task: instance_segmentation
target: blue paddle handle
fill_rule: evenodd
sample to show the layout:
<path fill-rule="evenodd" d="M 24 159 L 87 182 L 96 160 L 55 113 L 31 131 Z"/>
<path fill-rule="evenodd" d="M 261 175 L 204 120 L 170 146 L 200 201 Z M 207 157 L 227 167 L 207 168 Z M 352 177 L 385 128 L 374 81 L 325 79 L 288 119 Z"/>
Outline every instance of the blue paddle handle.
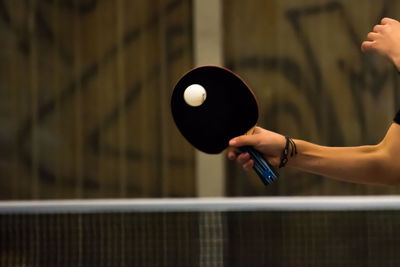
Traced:
<path fill-rule="evenodd" d="M 279 175 L 273 168 L 263 157 L 261 153 L 249 146 L 243 146 L 245 147 L 240 147 L 241 152 L 247 152 L 249 153 L 251 158 L 254 160 L 254 164 L 253 168 L 260 178 L 264 185 L 268 185 L 278 179 Z"/>

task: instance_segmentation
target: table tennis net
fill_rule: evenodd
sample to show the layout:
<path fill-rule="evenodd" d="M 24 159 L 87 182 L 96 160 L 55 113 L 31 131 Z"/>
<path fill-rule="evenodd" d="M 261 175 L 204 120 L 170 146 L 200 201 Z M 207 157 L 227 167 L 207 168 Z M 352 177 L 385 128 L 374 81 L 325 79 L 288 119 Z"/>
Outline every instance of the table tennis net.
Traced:
<path fill-rule="evenodd" d="M 0 266 L 221 266 L 400 266 L 400 198 L 363 198 L 280 198 L 188 200 L 110 201 L 42 202 L 0 202 Z"/>

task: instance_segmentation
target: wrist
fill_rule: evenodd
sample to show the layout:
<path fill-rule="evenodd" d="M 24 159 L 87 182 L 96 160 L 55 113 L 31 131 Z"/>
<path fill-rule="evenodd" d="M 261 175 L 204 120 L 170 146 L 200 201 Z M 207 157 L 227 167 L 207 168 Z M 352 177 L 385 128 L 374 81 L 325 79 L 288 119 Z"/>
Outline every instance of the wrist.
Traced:
<path fill-rule="evenodd" d="M 396 56 L 392 57 L 392 61 L 396 68 L 399 73 L 400 71 L 400 55 L 398 56 Z"/>
<path fill-rule="evenodd" d="M 285 145 L 281 153 L 279 168 L 284 168 L 289 161 L 289 159 L 290 159 L 297 155 L 297 148 L 296 144 L 294 140 L 288 136 L 285 136 Z"/>

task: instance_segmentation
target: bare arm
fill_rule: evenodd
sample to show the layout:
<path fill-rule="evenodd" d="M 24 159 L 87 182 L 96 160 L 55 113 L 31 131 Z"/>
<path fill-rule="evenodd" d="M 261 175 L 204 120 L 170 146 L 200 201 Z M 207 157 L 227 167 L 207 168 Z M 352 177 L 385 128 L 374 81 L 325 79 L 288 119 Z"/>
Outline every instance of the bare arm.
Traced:
<path fill-rule="evenodd" d="M 298 140 L 295 141 L 297 145 L 299 153 L 289 161 L 288 165 L 294 168 L 329 177 L 350 182 L 360 183 L 393 185 L 400 183 L 400 158 L 397 157 L 400 155 L 400 126 L 393 123 L 383 141 L 376 145 L 372 146 L 348 147 L 341 147 L 341 148 L 321 146 Z"/>
<path fill-rule="evenodd" d="M 333 147 L 321 146 L 300 140 L 294 140 L 299 154 L 289 159 L 287 166 L 308 172 L 350 182 L 387 185 L 400 184 L 400 125 L 393 123 L 384 138 L 379 144 L 371 146 L 347 147 Z M 372 32 L 368 33 L 367 40 L 363 42 L 361 48 L 364 52 L 369 51 L 378 53 L 392 61 L 400 72 L 400 22 L 389 18 L 385 18 L 381 20 L 381 24 L 375 26 Z M 273 165 L 278 167 L 281 155 L 286 142 L 282 135 L 257 127 L 254 135 L 237 137 L 231 140 L 230 145 L 234 147 L 249 145 L 262 152 L 264 156 Z M 245 169 L 249 169 L 253 166 L 253 162 L 247 153 L 240 154 L 235 150 L 231 149 L 228 153 L 228 157 L 233 160 L 237 160 Z"/>
<path fill-rule="evenodd" d="M 298 154 L 289 159 L 287 166 L 292 168 L 349 182 L 369 184 L 392 185 L 400 183 L 400 154 L 400 125 L 393 123 L 389 129 L 384 139 L 379 144 L 371 146 L 347 147 L 333 147 L 321 146 L 300 140 L 294 140 L 297 146 Z M 275 166 L 279 165 L 280 158 L 285 142 L 285 138 L 279 134 L 268 131 L 261 128 L 257 128 L 255 135 L 238 137 L 231 140 L 230 144 L 236 147 L 247 145 L 251 145 L 264 154 L 265 157 Z M 232 150 L 228 152 L 228 157 L 233 160 L 235 159 L 242 164 L 245 169 L 250 169 L 253 163 L 248 154 L 238 154 Z"/>

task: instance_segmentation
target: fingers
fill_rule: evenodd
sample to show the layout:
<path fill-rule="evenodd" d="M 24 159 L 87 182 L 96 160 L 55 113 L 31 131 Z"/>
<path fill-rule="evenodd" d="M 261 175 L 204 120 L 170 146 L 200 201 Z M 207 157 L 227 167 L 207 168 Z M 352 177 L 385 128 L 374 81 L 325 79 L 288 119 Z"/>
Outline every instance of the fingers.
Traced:
<path fill-rule="evenodd" d="M 375 25 L 373 29 L 373 32 L 376 33 L 382 32 L 382 30 L 387 26 L 381 25 Z"/>
<path fill-rule="evenodd" d="M 229 160 L 236 160 L 237 158 L 242 152 L 235 148 L 232 148 L 232 147 L 228 149 L 228 151 L 227 156 Z"/>
<path fill-rule="evenodd" d="M 249 154 L 250 153 L 242 153 L 236 150 L 232 150 L 228 151 L 228 159 L 233 160 L 242 165 L 243 169 L 247 171 L 252 169 L 254 162 L 251 158 Z"/>
<path fill-rule="evenodd" d="M 250 159 L 250 155 L 246 153 L 241 154 L 238 148 L 245 146 L 249 146 L 253 147 L 259 151 L 263 156 L 269 160 L 274 162 L 277 160 L 276 158 L 280 157 L 282 150 L 286 142 L 285 137 L 281 135 L 264 129 L 259 127 L 255 127 L 253 134 L 249 135 L 243 135 L 238 137 L 232 138 L 229 142 L 228 158 L 231 160 L 236 160 L 246 170 L 250 169 L 254 166 L 254 161 Z"/>
<path fill-rule="evenodd" d="M 236 160 L 236 162 L 243 165 L 244 164 L 248 162 L 251 158 L 251 157 L 248 152 L 242 153 L 235 151 L 229 151 L 228 154 L 228 158 L 231 160 Z"/>
<path fill-rule="evenodd" d="M 374 32 L 370 32 L 369 34 L 368 32 L 367 38 L 368 40 L 373 41 L 377 39 L 379 35 L 378 33 Z"/>
<path fill-rule="evenodd" d="M 381 24 L 386 25 L 384 24 L 389 24 L 395 22 L 396 22 L 396 20 L 389 18 L 386 17 L 381 20 Z"/>
<path fill-rule="evenodd" d="M 251 170 L 253 168 L 254 162 L 253 160 L 250 160 L 246 162 L 247 163 L 242 164 L 243 169 L 247 171 Z"/>
<path fill-rule="evenodd" d="M 233 151 L 228 151 L 228 154 L 227 155 L 229 160 L 235 160 L 237 156 L 237 155 L 238 154 Z"/>
<path fill-rule="evenodd" d="M 234 147 L 249 146 L 253 146 L 257 144 L 256 138 L 255 135 L 241 135 L 243 136 L 236 137 L 232 139 L 229 141 L 229 145 Z"/>
<path fill-rule="evenodd" d="M 249 154 L 250 153 L 245 152 L 247 153 L 243 153 L 238 156 L 236 160 L 238 163 L 243 165 L 244 164 L 248 162 L 251 158 Z"/>
<path fill-rule="evenodd" d="M 251 158 L 248 152 L 239 155 L 236 160 L 239 164 L 241 164 L 244 170 L 250 170 L 253 166 L 254 162 Z"/>
<path fill-rule="evenodd" d="M 361 46 L 361 50 L 364 52 L 375 50 L 375 41 L 364 41 Z"/>
<path fill-rule="evenodd" d="M 373 32 L 369 32 L 367 35 L 367 40 L 363 42 L 361 46 L 361 50 L 364 52 L 377 50 L 376 45 L 377 45 L 376 42 L 381 37 L 381 33 L 384 31 L 384 27 L 387 27 L 383 25 L 377 25 L 373 27 Z"/>

